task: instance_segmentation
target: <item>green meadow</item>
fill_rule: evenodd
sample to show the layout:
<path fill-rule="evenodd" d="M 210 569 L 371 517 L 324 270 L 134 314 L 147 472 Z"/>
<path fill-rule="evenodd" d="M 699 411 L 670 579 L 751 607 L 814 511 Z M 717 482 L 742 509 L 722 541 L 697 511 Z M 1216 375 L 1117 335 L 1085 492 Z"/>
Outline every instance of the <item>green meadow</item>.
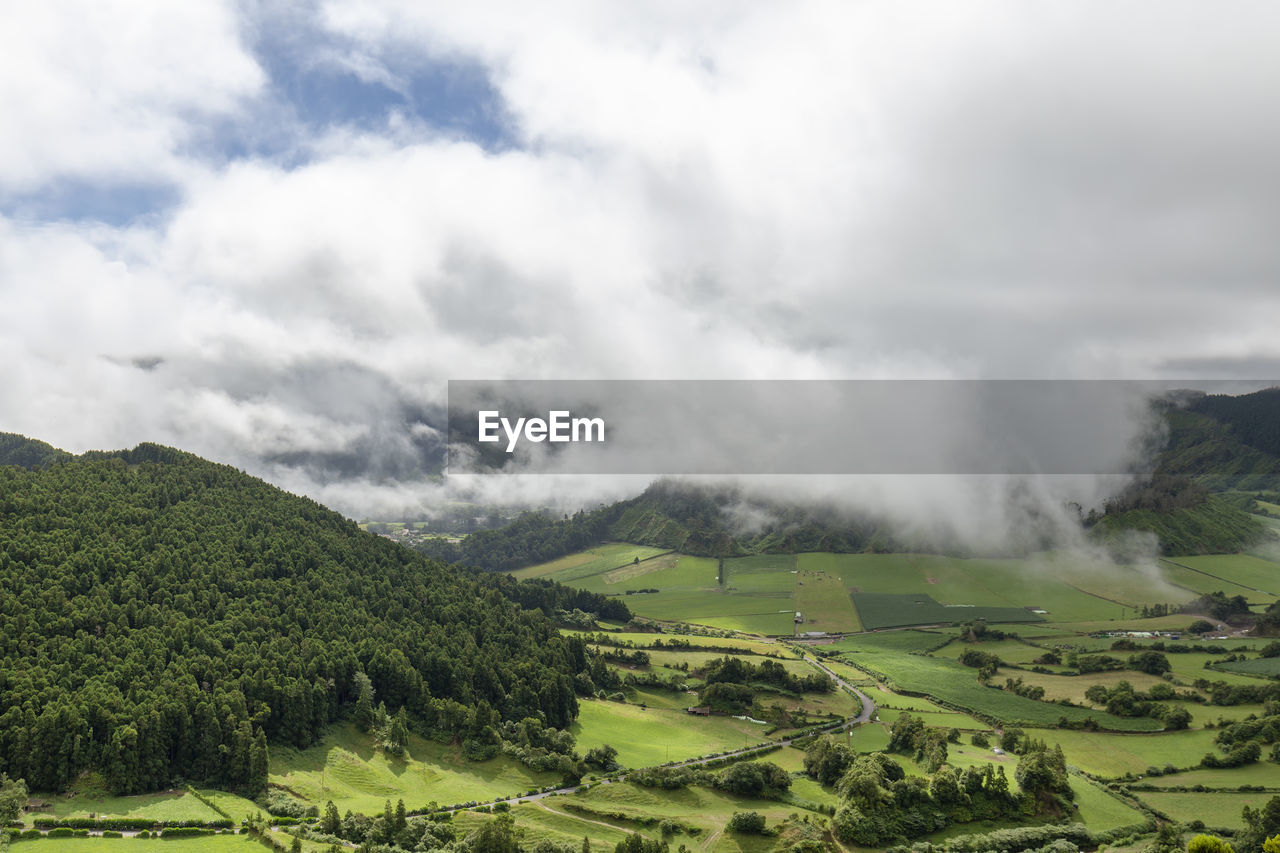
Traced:
<path fill-rule="evenodd" d="M 513 795 L 559 781 L 558 774 L 536 772 L 502 755 L 483 762 L 471 762 L 462 756 L 460 747 L 445 746 L 411 735 L 407 759 L 390 757 L 374 749 L 371 738 L 349 724 L 335 726 L 321 743 L 302 751 L 278 746 L 271 750 L 270 782 L 321 808 L 331 799 L 343 814 L 347 810 L 369 814 L 382 813 L 386 800 L 403 799 L 409 809 L 421 809 L 433 801 L 441 805 L 474 800 L 481 801 Z"/>
<path fill-rule="evenodd" d="M 1133 794 L 1151 808 L 1166 815 L 1172 820 L 1184 823 L 1200 819 L 1206 826 L 1238 829 L 1244 826 L 1241 814 L 1246 805 L 1256 809 L 1262 807 L 1275 795 L 1271 793 L 1179 792 L 1162 792 L 1140 791 Z"/>
<path fill-rule="evenodd" d="M 636 560 L 646 560 L 668 552 L 664 549 L 635 545 L 628 543 L 609 543 L 589 550 L 568 555 L 555 560 L 518 570 L 511 573 L 520 578 L 529 578 L 556 575 L 555 579 L 566 583 L 587 578 L 624 566 L 633 565 Z"/>
<path fill-rule="evenodd" d="M 153 853 L 235 853 L 262 853 L 264 846 L 247 835 L 229 834 L 187 838 L 150 840 L 140 840 L 129 837 L 123 838 L 84 837 L 62 838 L 44 838 L 32 841 L 24 840 L 14 849 L 28 853 L 140 853 L 144 849 Z"/>
<path fill-rule="evenodd" d="M 983 718 L 998 720 L 1008 724 L 1051 726 L 1064 717 L 1069 721 L 1081 721 L 1091 718 L 1105 729 L 1120 731 L 1155 731 L 1161 728 L 1159 723 L 1149 718 L 1118 717 L 1101 711 L 1034 701 L 1003 690 L 983 686 L 977 680 L 977 671 L 951 660 L 928 657 L 921 655 L 885 650 L 866 654 L 848 653 L 851 660 L 878 673 L 898 690 L 925 695 L 950 705 L 968 710 Z"/>
<path fill-rule="evenodd" d="M 138 817 L 164 821 L 214 821 L 222 819 L 222 815 L 185 791 L 176 790 L 132 796 L 116 797 L 74 791 L 63 795 L 42 795 L 40 799 L 49 804 L 47 808 L 28 813 L 29 818 L 48 817 L 54 818 L 121 817 Z M 244 799 L 219 792 L 218 805 L 237 818 L 247 815 L 246 807 L 258 808 Z"/>
<path fill-rule="evenodd" d="M 768 740 L 764 733 L 769 726 L 727 716 L 696 716 L 683 710 L 649 707 L 599 700 L 581 701 L 579 718 L 570 728 L 581 752 L 607 744 L 618 750 L 618 761 L 627 767 L 634 768 L 693 758 L 752 745 Z"/>

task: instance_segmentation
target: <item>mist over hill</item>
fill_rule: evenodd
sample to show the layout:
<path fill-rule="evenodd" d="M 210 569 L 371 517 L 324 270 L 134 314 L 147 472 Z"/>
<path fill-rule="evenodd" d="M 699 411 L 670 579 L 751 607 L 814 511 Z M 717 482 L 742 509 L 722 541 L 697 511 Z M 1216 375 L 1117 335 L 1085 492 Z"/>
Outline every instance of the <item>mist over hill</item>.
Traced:
<path fill-rule="evenodd" d="M 1092 506 L 1058 489 L 1051 478 L 908 478 L 909 484 L 877 491 L 853 480 L 847 490 L 817 478 L 808 481 L 659 479 L 635 497 L 568 515 L 531 511 L 503 528 L 471 534 L 458 544 L 434 539 L 417 546 L 442 560 L 504 571 L 551 559 L 608 539 L 672 549 L 693 555 L 727 557 L 762 553 L 910 551 L 959 555 L 1016 555 L 1058 547 L 1102 547 L 1132 554 L 1137 547 L 1168 555 L 1237 552 L 1275 536 L 1256 516 L 1257 505 L 1248 494 L 1221 495 L 1224 490 L 1275 489 L 1280 476 L 1280 388 L 1238 396 L 1182 394 L 1156 400 L 1159 449 L 1148 475 L 1110 478 L 1111 491 L 1098 493 Z M 984 516 L 974 508 L 997 508 Z"/>

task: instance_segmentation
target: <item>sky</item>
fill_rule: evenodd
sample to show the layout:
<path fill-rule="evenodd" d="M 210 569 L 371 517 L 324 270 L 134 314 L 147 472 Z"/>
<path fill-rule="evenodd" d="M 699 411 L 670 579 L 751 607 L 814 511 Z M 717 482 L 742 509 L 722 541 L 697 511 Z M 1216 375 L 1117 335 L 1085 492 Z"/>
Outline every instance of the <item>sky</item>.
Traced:
<path fill-rule="evenodd" d="M 442 499 L 430 480 L 448 379 L 1272 378 L 1280 375 L 1280 160 L 1280 52 L 1273 50 L 1280 6 L 1244 0 L 1223 8 L 1197 2 L 820 2 L 484 3 L 46 0 L 0 11 L 0 431 L 19 432 L 76 452 L 161 441 L 241 468 L 358 517 L 382 516 Z"/>

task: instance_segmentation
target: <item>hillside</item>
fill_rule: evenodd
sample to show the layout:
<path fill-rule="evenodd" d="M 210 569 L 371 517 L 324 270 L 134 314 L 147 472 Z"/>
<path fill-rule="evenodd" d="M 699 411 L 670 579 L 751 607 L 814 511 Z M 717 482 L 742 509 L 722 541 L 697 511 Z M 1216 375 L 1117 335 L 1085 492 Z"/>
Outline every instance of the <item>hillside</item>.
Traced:
<path fill-rule="evenodd" d="M 1188 476 L 1216 491 L 1232 489 L 1252 491 L 1274 491 L 1280 483 L 1280 389 L 1269 389 L 1241 396 L 1203 395 L 1191 398 L 1181 407 L 1171 407 L 1164 413 L 1168 429 L 1168 441 L 1158 461 L 1159 474 L 1166 476 Z"/>
<path fill-rule="evenodd" d="M 5 461 L 27 464 L 0 466 L 0 772 L 26 779 L 33 790 L 60 790 L 86 769 L 98 769 L 115 793 L 157 789 L 181 778 L 254 791 L 265 782 L 268 743 L 305 747 L 317 741 L 329 722 L 348 714 L 365 676 L 391 715 L 403 707 L 414 730 L 442 740 L 494 737 L 493 726 L 542 714 L 550 726 L 567 727 L 578 714 L 574 677 L 588 666 L 581 642 L 559 636 L 550 618 L 557 609 L 599 603 L 601 599 L 544 581 L 534 584 L 452 569 L 367 533 L 334 512 L 237 471 L 173 449 L 145 444 L 128 451 L 71 457 L 37 442 L 4 435 Z"/>

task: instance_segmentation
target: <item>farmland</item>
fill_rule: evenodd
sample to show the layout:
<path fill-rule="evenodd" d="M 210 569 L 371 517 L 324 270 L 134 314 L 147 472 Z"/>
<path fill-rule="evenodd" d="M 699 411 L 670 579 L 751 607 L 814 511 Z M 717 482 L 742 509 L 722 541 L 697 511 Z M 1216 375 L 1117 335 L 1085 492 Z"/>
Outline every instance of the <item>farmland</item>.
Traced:
<path fill-rule="evenodd" d="M 517 577 L 544 577 L 603 594 L 623 597 L 634 613 L 653 619 L 700 624 L 717 629 L 774 635 L 812 631 L 836 634 L 914 625 L 948 624 L 982 618 L 991 623 L 1023 623 L 1026 632 L 1100 630 L 1118 620 L 1133 620 L 1144 605 L 1184 603 L 1203 593 L 1220 589 L 1263 605 L 1275 599 L 1267 590 L 1280 565 L 1256 556 L 1185 557 L 1144 566 L 1098 564 L 1070 554 L 1049 552 L 1018 559 L 970 559 L 917 554 L 852 554 L 810 553 L 713 559 L 620 543 L 611 543 L 514 572 Z M 1148 629 L 1184 629 L 1190 620 L 1179 615 L 1140 621 Z M 800 612 L 799 625 L 791 617 Z"/>
<path fill-rule="evenodd" d="M 605 625 L 594 631 L 575 630 L 619 677 L 654 675 L 701 689 L 703 668 L 728 654 L 756 666 L 769 659 L 797 677 L 814 672 L 802 655 L 817 655 L 836 673 L 861 687 L 878 707 L 874 720 L 841 736 L 857 752 L 885 750 L 893 724 L 908 712 L 930 729 L 961 732 L 946 758 L 955 768 L 996 764 L 1011 778 L 1020 757 L 993 751 L 998 729 L 1023 728 L 1028 738 L 1063 747 L 1080 818 L 1095 831 L 1140 825 L 1146 817 L 1108 785 L 1139 784 L 1131 796 L 1170 817 L 1238 828 L 1240 805 L 1265 803 L 1272 794 L 1235 791 L 1242 785 L 1274 786 L 1274 765 L 1265 760 L 1230 770 L 1199 767 L 1204 755 L 1218 753 L 1213 726 L 1262 712 L 1261 704 L 1218 706 L 1183 698 L 1161 704 L 1190 712 L 1190 728 L 1166 732 L 1153 716 L 1116 716 L 1089 702 L 1085 690 L 1127 683 L 1142 692 L 1171 680 L 1185 691 L 1198 679 L 1256 686 L 1278 670 L 1276 659 L 1256 658 L 1257 640 L 1179 641 L 1197 650 L 1169 656 L 1169 678 L 1126 669 L 1075 675 L 1071 654 L 1112 654 L 1124 666 L 1132 651 L 1112 651 L 1116 639 L 1100 631 L 1185 630 L 1188 614 L 1138 620 L 1135 610 L 1143 604 L 1188 600 L 1204 590 L 1234 590 L 1265 603 L 1269 562 L 1258 558 L 1184 558 L 1146 570 L 1117 568 L 1111 577 L 1052 554 L 1025 560 L 962 559 L 903 554 L 875 555 L 803 554 L 718 560 L 614 542 L 518 572 L 618 597 L 650 623 L 648 632 Z M 534 771 L 503 754 L 479 763 L 464 758 L 461 748 L 411 736 L 406 757 L 388 756 L 351 724 L 339 723 L 311 749 L 271 748 L 269 781 L 310 805 L 374 814 L 401 798 L 409 809 L 506 797 L 561 783 L 561 774 Z M 634 830 L 657 837 L 654 821 L 672 821 L 667 843 L 692 849 L 765 853 L 773 841 L 723 831 L 733 812 L 754 809 L 775 826 L 795 811 L 820 821 L 819 804 L 838 804 L 836 791 L 803 775 L 803 752 L 786 748 L 765 758 L 781 764 L 794 777 L 788 800 L 760 800 L 734 796 L 700 785 L 669 791 L 619 782 L 512 806 L 511 813 L 527 847 L 544 840 L 579 847 L 585 834 L 597 853 L 606 853 Z M 579 754 L 608 745 L 627 769 L 696 758 L 786 737 L 789 729 L 720 713 L 704 717 L 686 713 L 698 695 L 642 683 L 602 698 L 579 697 L 579 716 L 569 729 Z M 211 820 L 216 811 L 182 791 L 116 799 L 86 790 L 75 797 L 49 800 L 46 816 L 137 815 L 166 820 Z M 751 715 L 802 711 L 809 720 L 856 715 L 859 703 L 845 693 L 779 693 L 759 686 Z M 202 794 L 239 820 L 261 807 L 226 792 L 204 790 Z M 244 838 L 190 839 L 188 853 L 238 853 Z M 986 685 L 960 657 L 971 650 L 1001 661 Z M 495 818 L 466 810 L 453 819 L 460 838 Z M 837 634 L 806 647 L 789 641 L 797 631 Z M 1045 692 L 1040 700 L 1003 689 L 1006 678 Z M 1198 651 L 1210 643 L 1248 658 L 1204 667 L 1227 653 Z M 913 777 L 928 773 L 907 753 L 893 757 Z M 976 830 L 959 824 L 931 837 L 936 840 Z M 87 841 L 101 853 L 115 853 L 112 838 Z M 978 620 L 996 629 L 987 633 L 954 626 Z M 1073 726 L 1096 722 L 1101 732 L 1057 727 L 1064 721 Z M 987 748 L 969 744 L 979 732 L 993 739 Z M 69 842 L 40 841 L 33 853 Z M 1047 651 L 1060 655 L 1061 663 L 1041 663 Z M 648 663 L 625 659 L 643 649 Z M 323 849 L 307 841 L 305 853 Z"/>
<path fill-rule="evenodd" d="M 271 754 L 270 782 L 321 808 L 330 799 L 344 812 L 348 809 L 369 814 L 380 813 L 387 798 L 404 800 L 409 808 L 423 808 L 432 800 L 441 804 L 513 794 L 558 781 L 558 775 L 533 771 L 501 755 L 484 762 L 467 761 L 458 748 L 411 737 L 407 759 L 395 758 L 375 749 L 371 738 L 348 724 L 335 726 L 322 743 L 305 750 L 275 749 Z"/>

